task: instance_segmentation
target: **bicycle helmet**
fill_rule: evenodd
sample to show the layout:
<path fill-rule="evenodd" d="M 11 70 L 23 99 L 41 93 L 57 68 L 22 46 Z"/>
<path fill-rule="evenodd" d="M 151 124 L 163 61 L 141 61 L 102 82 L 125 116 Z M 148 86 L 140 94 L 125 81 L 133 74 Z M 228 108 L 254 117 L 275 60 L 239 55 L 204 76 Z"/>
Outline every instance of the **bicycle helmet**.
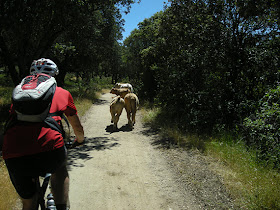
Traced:
<path fill-rule="evenodd" d="M 42 59 L 34 60 L 32 63 L 30 69 L 30 74 L 40 73 L 44 73 L 49 75 L 52 76 L 58 75 L 59 71 L 57 66 L 53 61 L 49 59 L 41 58 Z"/>

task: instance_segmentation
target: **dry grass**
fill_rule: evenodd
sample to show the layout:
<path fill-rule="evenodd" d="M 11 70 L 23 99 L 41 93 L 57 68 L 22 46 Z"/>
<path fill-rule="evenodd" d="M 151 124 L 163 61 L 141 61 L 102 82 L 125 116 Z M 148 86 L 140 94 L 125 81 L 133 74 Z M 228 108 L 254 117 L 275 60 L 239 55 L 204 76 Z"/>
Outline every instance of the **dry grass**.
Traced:
<path fill-rule="evenodd" d="M 77 100 L 73 99 L 75 100 L 75 105 L 78 111 L 78 114 L 80 117 L 83 116 L 86 112 L 93 104 L 92 100 L 87 99 L 83 99 L 81 98 L 79 99 L 75 99 Z"/>
<path fill-rule="evenodd" d="M 0 209 L 2 210 L 6 210 L 13 209 L 19 198 L 10 180 L 9 175 L 2 159 L 0 161 Z"/>
<path fill-rule="evenodd" d="M 149 124 L 155 123 L 157 122 L 156 119 L 157 116 L 160 111 L 160 109 L 158 108 L 155 108 L 151 109 L 141 109 L 141 112 L 143 117 L 142 119 L 144 123 Z"/>
<path fill-rule="evenodd" d="M 179 130 L 176 125 L 162 124 L 163 120 L 162 120 L 158 118 L 158 114 L 161 112 L 160 108 L 154 108 L 150 109 L 142 108 L 141 111 L 143 117 L 142 119 L 144 123 L 154 128 L 160 128 L 160 134 L 162 138 L 167 140 L 172 143 L 177 145 L 180 147 L 190 148 L 194 148 L 198 149 L 202 151 L 205 149 L 205 143 L 204 138 L 196 134 L 189 134 L 187 135 Z"/>
<path fill-rule="evenodd" d="M 3 160 L 1 156 L 0 157 L 0 210 L 5 210 L 14 209 L 15 205 L 17 202 L 19 198 L 10 180 L 9 175 Z M 0 85 L 1 83 L 0 90 L 0 115 L 1 113 L 0 120 L 1 126 L 0 131 L 2 134 L 2 129 L 4 122 L 8 115 L 8 110 L 10 105 L 11 99 L 11 94 L 13 89 L 14 88 L 9 86 L 9 84 L 13 84 L 4 76 L 6 75 L 1 74 L 0 77 Z"/>
<path fill-rule="evenodd" d="M 226 186 L 230 191 L 232 195 L 236 200 L 236 202 L 241 208 L 252 209 L 280 209 L 280 176 L 279 172 L 268 167 L 264 167 L 257 162 L 254 152 L 248 150 L 242 142 L 214 140 L 207 145 L 207 154 L 215 158 L 217 165 L 212 168 L 224 178 Z"/>
<path fill-rule="evenodd" d="M 157 116 L 161 111 L 158 109 L 148 109 L 142 108 L 143 122 L 160 130 L 162 137 L 172 143 L 185 148 L 197 148 L 206 154 L 209 158 L 213 160 L 211 167 L 214 171 L 222 177 L 227 188 L 236 202 L 236 204 L 241 209 L 280 209 L 280 173 L 270 167 L 265 167 L 257 161 L 254 151 L 249 150 L 243 143 L 238 141 L 232 136 L 228 134 L 224 134 L 217 138 L 204 137 L 197 135 L 184 134 L 177 129 L 175 125 L 161 125 Z"/>
<path fill-rule="evenodd" d="M 78 97 L 74 98 L 75 105 L 78 111 L 78 115 L 81 116 L 85 115 L 85 114 L 92 105 L 93 105 L 94 101 L 94 100 L 98 99 L 101 95 L 101 94 L 109 92 L 109 90 L 107 89 L 103 89 L 98 92 L 95 92 L 93 95 L 92 99 L 85 98 L 81 97 Z"/>

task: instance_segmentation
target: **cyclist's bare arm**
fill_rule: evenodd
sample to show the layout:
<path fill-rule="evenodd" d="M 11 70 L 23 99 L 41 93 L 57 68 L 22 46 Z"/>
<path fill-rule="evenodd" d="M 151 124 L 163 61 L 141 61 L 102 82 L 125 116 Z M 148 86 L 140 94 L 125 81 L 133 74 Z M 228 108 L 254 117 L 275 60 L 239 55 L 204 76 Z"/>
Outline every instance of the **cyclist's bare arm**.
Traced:
<path fill-rule="evenodd" d="M 83 126 L 82 126 L 79 118 L 78 115 L 72 115 L 74 116 L 69 116 L 67 117 L 73 129 L 78 142 L 78 143 L 82 143 L 84 140 L 84 133 Z"/>

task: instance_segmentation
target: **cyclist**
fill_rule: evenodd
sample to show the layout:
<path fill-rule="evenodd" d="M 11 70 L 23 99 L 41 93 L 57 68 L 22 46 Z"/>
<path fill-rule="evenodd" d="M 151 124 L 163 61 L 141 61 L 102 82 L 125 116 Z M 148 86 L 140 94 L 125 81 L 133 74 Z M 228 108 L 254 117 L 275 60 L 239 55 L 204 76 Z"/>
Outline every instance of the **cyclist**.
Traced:
<path fill-rule="evenodd" d="M 17 192 L 22 199 L 23 209 L 34 209 L 37 202 L 38 194 L 36 191 L 36 185 L 34 177 L 48 173 L 52 173 L 51 180 L 51 187 L 55 202 L 58 210 L 67 208 L 68 195 L 69 191 L 69 178 L 66 165 L 67 157 L 66 151 L 62 134 L 56 130 L 52 129 L 42 122 L 32 123 L 28 122 L 18 121 L 16 124 L 7 130 L 4 136 L 3 149 L 3 156 L 12 182 Z M 50 109 L 50 113 L 61 112 L 65 114 L 71 125 L 76 136 L 76 143 L 82 143 L 84 140 L 84 131 L 77 113 L 72 96 L 68 91 L 60 87 L 56 87 L 52 102 Z M 30 69 L 30 74 L 42 73 L 54 76 L 59 73 L 57 65 L 50 59 L 41 58 L 32 62 Z M 15 115 L 15 110 L 11 104 L 10 112 L 10 116 Z M 59 123 L 61 123 L 61 116 L 52 116 Z"/>

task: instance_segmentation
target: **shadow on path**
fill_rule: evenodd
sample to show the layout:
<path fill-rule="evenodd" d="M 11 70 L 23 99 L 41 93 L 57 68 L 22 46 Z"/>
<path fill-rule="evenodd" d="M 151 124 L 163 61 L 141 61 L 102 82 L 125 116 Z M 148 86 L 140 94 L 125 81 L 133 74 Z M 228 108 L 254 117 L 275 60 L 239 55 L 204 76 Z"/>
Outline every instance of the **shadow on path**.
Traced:
<path fill-rule="evenodd" d="M 143 135 L 148 136 L 152 139 L 152 140 L 151 144 L 157 148 L 162 149 L 160 148 L 166 149 L 170 149 L 176 147 L 177 147 L 173 139 L 167 136 L 159 135 L 160 131 L 159 129 L 152 128 L 148 126 L 144 126 L 143 128 L 144 128 L 141 132 Z"/>
<path fill-rule="evenodd" d="M 134 130 L 127 124 L 125 125 L 124 125 L 120 128 L 117 129 L 119 130 L 113 130 L 113 125 L 111 125 L 107 126 L 105 130 L 107 131 L 105 132 L 111 133 L 116 132 L 120 132 L 120 131 L 124 132 L 128 132 Z"/>
<path fill-rule="evenodd" d="M 76 147 L 72 149 L 68 150 L 68 170 L 71 170 L 71 167 L 84 167 L 84 164 L 80 162 L 83 162 L 89 160 L 93 158 L 94 158 L 91 153 L 93 151 L 100 151 L 113 148 L 117 146 L 119 146 L 119 144 L 115 138 L 101 137 L 96 137 L 94 138 L 87 138 L 85 144 L 81 146 Z"/>
<path fill-rule="evenodd" d="M 100 99 L 96 99 L 94 102 L 95 105 L 102 105 L 110 103 L 106 100 Z"/>

